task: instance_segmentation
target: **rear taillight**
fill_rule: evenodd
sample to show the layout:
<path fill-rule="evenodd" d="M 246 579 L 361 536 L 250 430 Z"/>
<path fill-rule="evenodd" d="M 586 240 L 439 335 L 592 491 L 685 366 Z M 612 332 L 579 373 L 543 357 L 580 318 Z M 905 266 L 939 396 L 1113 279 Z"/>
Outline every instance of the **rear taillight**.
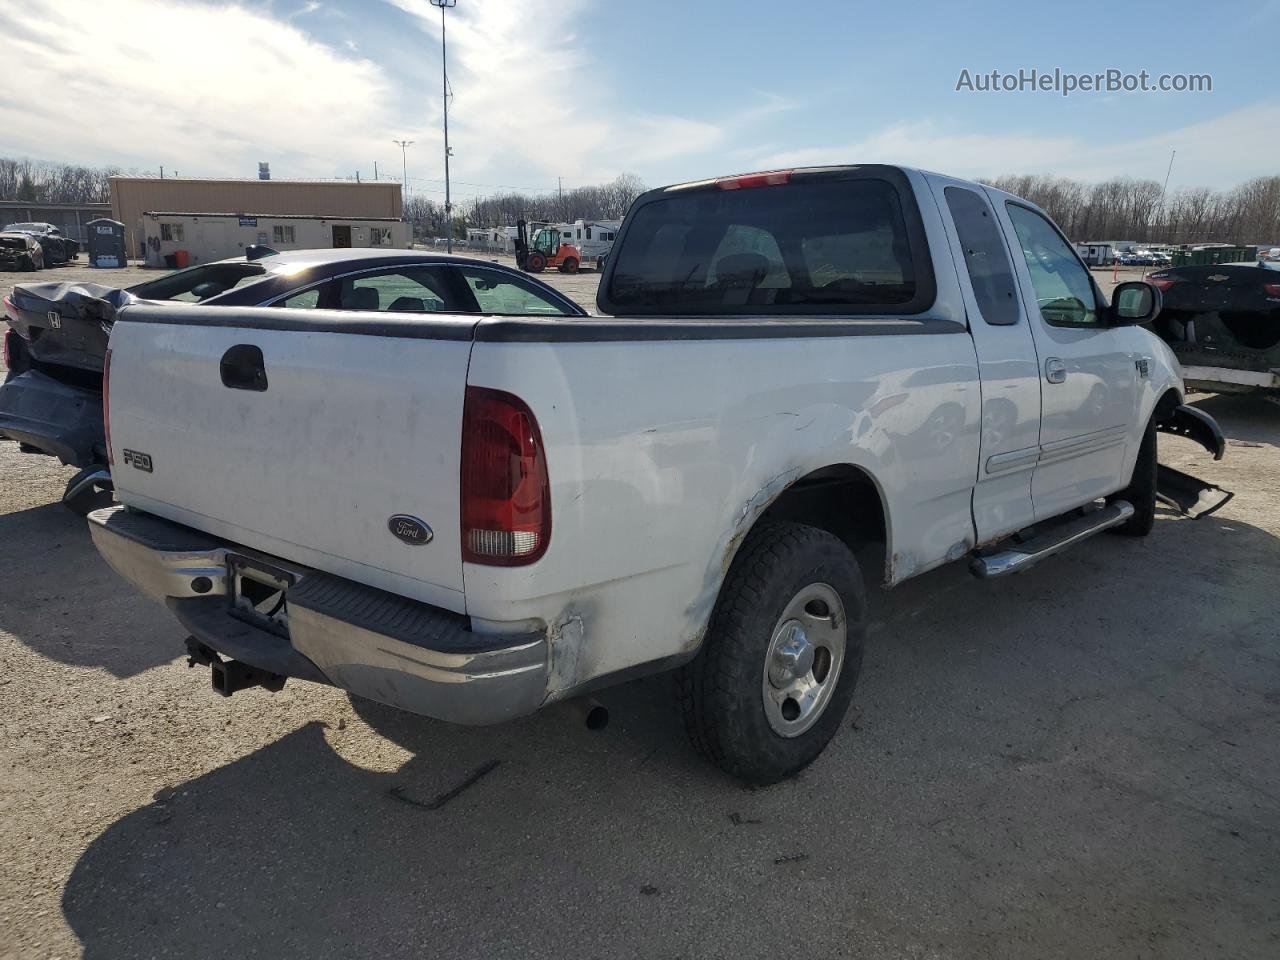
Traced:
<path fill-rule="evenodd" d="M 10 295 L 6 295 L 3 299 L 3 304 L 5 316 L 9 318 L 16 318 L 16 307 Z"/>
<path fill-rule="evenodd" d="M 5 330 L 1 338 L 3 342 L 2 351 L 3 365 L 6 370 L 13 370 L 13 358 L 9 339 L 15 335 L 12 330 Z"/>
<path fill-rule="evenodd" d="M 536 419 L 526 404 L 514 395 L 497 390 L 467 386 L 464 407 L 461 455 L 460 500 L 462 557 L 465 562 L 510 567 L 532 563 L 545 554 L 551 530 L 550 488 L 545 453 Z"/>
<path fill-rule="evenodd" d="M 1147 281 L 1163 292 L 1166 291 L 1177 282 L 1178 278 L 1174 277 L 1161 276 L 1157 274 L 1153 274 L 1146 277 Z"/>
<path fill-rule="evenodd" d="M 779 170 L 752 174 L 740 175 L 720 178 L 715 181 L 716 186 L 722 190 L 734 190 L 786 184 L 791 181 L 793 170 Z"/>
<path fill-rule="evenodd" d="M 113 466 L 110 426 L 110 376 L 112 351 L 109 346 L 105 351 L 104 357 L 102 402 L 104 434 L 108 466 Z"/>
<path fill-rule="evenodd" d="M 1264 289 L 1268 297 L 1276 298 L 1280 298 L 1280 282 L 1270 282 L 1268 283 L 1264 283 Z"/>

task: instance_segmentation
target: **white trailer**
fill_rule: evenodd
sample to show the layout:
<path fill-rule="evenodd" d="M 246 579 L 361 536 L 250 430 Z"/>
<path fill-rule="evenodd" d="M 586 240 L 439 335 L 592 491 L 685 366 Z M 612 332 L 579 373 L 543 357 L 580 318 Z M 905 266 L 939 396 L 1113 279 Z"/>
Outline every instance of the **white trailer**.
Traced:
<path fill-rule="evenodd" d="M 1118 252 L 1111 242 L 1087 242 L 1085 243 L 1076 243 L 1075 248 L 1081 259 L 1087 266 L 1107 266 L 1113 263 Z"/>
<path fill-rule="evenodd" d="M 614 243 L 621 221 L 606 221 L 577 219 L 569 228 L 572 236 L 566 235 L 565 239 L 572 243 L 579 249 L 582 265 L 595 264 L 597 270 L 602 269 Z"/>

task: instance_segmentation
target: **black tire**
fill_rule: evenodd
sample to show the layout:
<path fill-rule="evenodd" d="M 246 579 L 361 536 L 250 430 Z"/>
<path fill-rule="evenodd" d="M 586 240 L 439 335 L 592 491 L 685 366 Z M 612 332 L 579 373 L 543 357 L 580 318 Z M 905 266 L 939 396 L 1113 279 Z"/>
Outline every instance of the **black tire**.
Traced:
<path fill-rule="evenodd" d="M 575 258 L 569 257 L 564 262 L 561 268 L 561 271 L 568 274 L 576 274 L 579 269 L 579 261 Z"/>
<path fill-rule="evenodd" d="M 720 593 L 703 645 L 696 658 L 676 673 L 676 686 L 686 728 L 697 750 L 728 773 L 756 785 L 771 784 L 796 774 L 818 757 L 838 729 L 852 699 L 862 663 L 866 613 L 864 589 L 856 560 L 847 546 L 831 534 L 810 526 L 765 521 L 752 531 L 734 561 Z M 845 653 L 834 686 L 823 710 L 806 730 L 795 737 L 777 734 L 765 712 L 762 686 L 766 681 L 767 659 L 775 629 L 788 605 L 811 584 L 825 584 L 840 598 L 845 614 Z"/>
<path fill-rule="evenodd" d="M 543 271 L 547 264 L 546 258 L 542 253 L 533 252 L 528 255 L 526 262 L 526 267 L 528 272 L 539 273 Z"/>
<path fill-rule="evenodd" d="M 1134 507 L 1134 515 L 1123 524 L 1112 529 L 1117 534 L 1136 537 L 1146 536 L 1153 530 L 1157 499 L 1156 495 L 1157 473 L 1157 433 L 1154 420 L 1148 423 L 1142 439 L 1129 486 L 1108 498 L 1108 502 L 1124 499 Z"/>
<path fill-rule="evenodd" d="M 38 269 L 36 265 L 34 257 L 30 254 L 25 254 L 18 260 L 18 269 L 24 272 L 32 272 Z"/>

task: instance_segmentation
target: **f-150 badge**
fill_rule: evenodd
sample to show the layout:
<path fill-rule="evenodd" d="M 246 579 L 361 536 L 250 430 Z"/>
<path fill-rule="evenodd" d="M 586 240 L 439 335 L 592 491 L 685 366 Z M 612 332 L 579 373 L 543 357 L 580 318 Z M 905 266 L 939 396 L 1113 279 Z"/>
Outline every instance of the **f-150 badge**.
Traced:
<path fill-rule="evenodd" d="M 124 463 L 144 472 L 150 473 L 153 472 L 153 463 L 152 458 L 149 454 L 129 449 L 123 449 L 122 454 Z"/>
<path fill-rule="evenodd" d="M 402 541 L 411 545 L 420 545 L 428 543 L 433 539 L 433 532 L 429 526 L 418 518 L 408 515 L 399 514 L 388 518 L 388 529 L 396 537 Z"/>

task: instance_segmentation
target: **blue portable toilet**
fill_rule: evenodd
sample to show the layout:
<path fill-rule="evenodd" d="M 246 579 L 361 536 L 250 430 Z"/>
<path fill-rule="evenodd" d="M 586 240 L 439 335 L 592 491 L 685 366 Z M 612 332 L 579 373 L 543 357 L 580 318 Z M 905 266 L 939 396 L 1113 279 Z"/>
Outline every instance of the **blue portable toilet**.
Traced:
<path fill-rule="evenodd" d="M 88 254 L 90 265 L 99 268 L 111 268 L 128 266 L 125 248 L 125 229 L 123 223 L 106 218 L 100 218 L 91 221 L 86 225 Z"/>

